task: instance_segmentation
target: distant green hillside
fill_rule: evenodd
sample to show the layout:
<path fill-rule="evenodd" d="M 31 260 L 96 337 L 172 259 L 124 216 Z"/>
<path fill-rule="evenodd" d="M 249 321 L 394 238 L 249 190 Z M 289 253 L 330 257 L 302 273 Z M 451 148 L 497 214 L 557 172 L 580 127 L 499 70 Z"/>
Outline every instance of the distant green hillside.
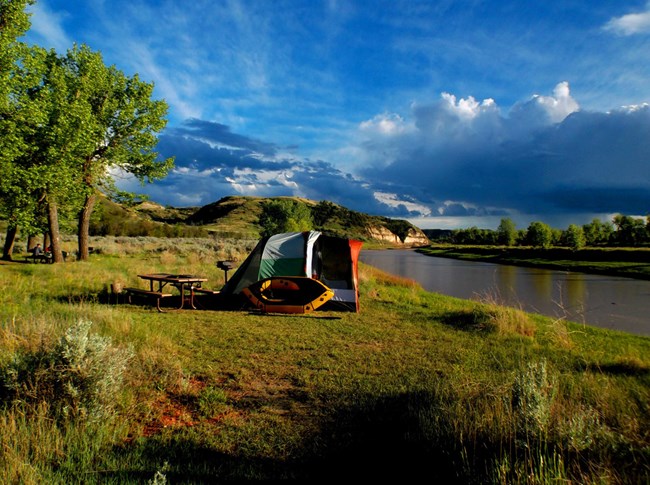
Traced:
<path fill-rule="evenodd" d="M 193 237 L 214 234 L 224 237 L 247 238 L 258 239 L 262 231 L 259 222 L 265 202 L 277 200 L 290 200 L 297 204 L 304 204 L 310 209 L 314 223 L 314 229 L 330 234 L 354 238 L 366 241 L 380 241 L 390 244 L 419 246 L 428 244 L 428 240 L 421 230 L 406 221 L 379 216 L 374 216 L 354 211 L 328 201 L 317 202 L 312 200 L 294 197 L 263 198 L 259 197 L 229 196 L 202 207 L 182 208 L 165 207 L 149 201 L 140 203 L 127 207 L 103 198 L 94 215 L 91 230 L 92 235 L 125 235 L 130 236 L 141 235 Z"/>
<path fill-rule="evenodd" d="M 131 207 L 122 205 L 114 202 L 105 197 L 100 197 L 93 213 L 90 226 L 90 234 L 97 236 L 144 236 L 167 237 L 198 237 L 205 236 L 209 233 L 203 228 L 187 224 L 186 220 L 188 216 L 196 211 L 196 209 L 180 209 L 168 208 L 149 202 L 142 202 Z"/>

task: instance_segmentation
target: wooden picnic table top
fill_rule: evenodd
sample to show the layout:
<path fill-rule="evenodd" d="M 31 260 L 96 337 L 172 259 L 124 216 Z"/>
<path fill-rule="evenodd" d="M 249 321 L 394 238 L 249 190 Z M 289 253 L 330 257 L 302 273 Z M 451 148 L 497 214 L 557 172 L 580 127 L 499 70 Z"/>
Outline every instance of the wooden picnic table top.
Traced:
<path fill-rule="evenodd" d="M 155 273 L 154 273 L 152 274 L 139 274 L 138 277 L 142 279 L 153 281 L 157 281 L 175 283 L 184 283 L 205 282 L 209 280 L 204 277 L 194 275 L 184 274 Z"/>

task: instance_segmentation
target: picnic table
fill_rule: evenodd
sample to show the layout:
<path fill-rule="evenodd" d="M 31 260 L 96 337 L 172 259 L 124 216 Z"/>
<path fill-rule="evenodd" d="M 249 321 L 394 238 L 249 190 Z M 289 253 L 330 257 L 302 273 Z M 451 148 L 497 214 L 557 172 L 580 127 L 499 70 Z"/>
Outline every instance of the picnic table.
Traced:
<path fill-rule="evenodd" d="M 32 263 L 54 263 L 53 253 L 49 251 L 39 253 L 33 252 L 25 256 L 25 260 L 29 261 L 30 259 Z M 66 251 L 62 251 L 63 260 L 65 261 L 67 260 L 68 252 Z"/>
<path fill-rule="evenodd" d="M 48 253 L 31 253 L 26 256 L 25 257 L 26 261 L 31 259 L 33 263 L 53 263 L 53 258 L 51 253 L 47 252 Z"/>
<path fill-rule="evenodd" d="M 130 299 L 131 295 L 139 295 L 156 299 L 156 306 L 159 312 L 163 312 L 160 303 L 163 298 L 171 297 L 172 293 L 163 291 L 168 285 L 176 288 L 180 294 L 180 304 L 177 309 L 183 309 L 187 303 L 190 308 L 196 309 L 194 302 L 195 291 L 200 289 L 203 282 L 207 281 L 207 278 L 194 275 L 181 274 L 155 273 L 153 274 L 140 274 L 138 277 L 149 282 L 149 289 L 133 288 L 123 288 L 128 294 Z"/>

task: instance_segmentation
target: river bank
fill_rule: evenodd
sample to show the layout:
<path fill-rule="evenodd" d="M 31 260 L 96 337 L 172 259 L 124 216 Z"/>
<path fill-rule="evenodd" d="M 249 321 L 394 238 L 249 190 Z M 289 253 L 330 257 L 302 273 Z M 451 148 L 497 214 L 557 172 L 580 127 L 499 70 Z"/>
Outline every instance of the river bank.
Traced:
<path fill-rule="evenodd" d="M 580 250 L 573 250 L 566 248 L 551 248 L 547 249 L 523 247 L 487 246 L 466 246 L 432 245 L 431 246 L 417 249 L 420 254 L 471 261 L 480 261 L 500 264 L 548 269 L 560 271 L 567 271 L 650 280 L 650 248 L 587 248 Z"/>
<path fill-rule="evenodd" d="M 650 337 L 650 301 L 647 297 L 650 292 L 650 280 L 584 273 L 580 272 L 528 267 L 426 255 L 416 251 L 368 251 L 361 252 L 361 261 L 389 273 L 416 281 L 424 290 L 468 300 L 490 300 L 508 306 L 558 319 L 615 330 L 620 330 Z"/>

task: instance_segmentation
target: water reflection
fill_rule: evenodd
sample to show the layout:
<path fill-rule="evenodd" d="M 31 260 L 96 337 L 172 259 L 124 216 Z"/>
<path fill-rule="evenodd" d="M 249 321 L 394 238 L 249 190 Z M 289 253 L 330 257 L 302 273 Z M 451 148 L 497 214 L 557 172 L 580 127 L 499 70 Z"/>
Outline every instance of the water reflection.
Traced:
<path fill-rule="evenodd" d="M 538 274 L 534 277 L 529 279 L 532 283 L 534 288 L 533 289 L 537 292 L 539 296 L 549 301 L 553 301 L 553 280 L 550 274 L 543 272 Z"/>
<path fill-rule="evenodd" d="M 650 281 L 610 277 L 509 266 L 478 262 L 472 262 L 426 256 L 409 250 L 386 250 L 380 251 L 362 250 L 361 261 L 393 274 L 417 280 L 426 290 L 466 299 L 496 298 L 505 303 L 532 312 L 606 328 L 622 330 L 643 335 L 650 335 Z"/>
<path fill-rule="evenodd" d="M 583 305 L 586 289 L 585 283 L 583 278 L 578 277 L 576 278 L 571 277 L 567 279 L 567 295 L 570 305 L 575 306 L 579 305 L 581 306 Z"/>

